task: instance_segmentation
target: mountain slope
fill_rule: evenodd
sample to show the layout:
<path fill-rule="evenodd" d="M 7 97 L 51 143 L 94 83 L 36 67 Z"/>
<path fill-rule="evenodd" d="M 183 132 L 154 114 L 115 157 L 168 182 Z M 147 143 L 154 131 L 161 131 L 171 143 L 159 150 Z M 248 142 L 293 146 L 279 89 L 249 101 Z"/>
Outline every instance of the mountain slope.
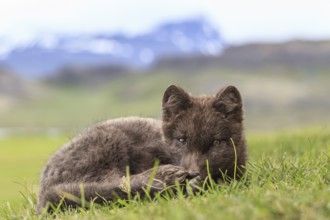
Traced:
<path fill-rule="evenodd" d="M 41 36 L 33 42 L 15 47 L 5 54 L 1 56 L 0 64 L 7 66 L 26 78 L 44 76 L 51 73 L 64 66 L 77 65 L 122 65 L 130 67 L 139 68 L 147 67 L 160 58 L 170 56 L 215 55 L 219 53 L 223 46 L 219 33 L 203 17 L 175 23 L 166 23 L 156 28 L 150 32 L 135 36 L 127 36 L 119 34 L 110 35 L 108 34 L 99 34 L 68 36 L 48 35 Z"/>

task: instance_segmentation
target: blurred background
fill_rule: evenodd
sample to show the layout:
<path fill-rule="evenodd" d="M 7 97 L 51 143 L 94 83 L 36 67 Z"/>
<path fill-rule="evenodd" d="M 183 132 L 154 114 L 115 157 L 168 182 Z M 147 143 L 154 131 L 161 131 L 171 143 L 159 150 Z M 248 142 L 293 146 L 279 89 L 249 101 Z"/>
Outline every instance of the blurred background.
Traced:
<path fill-rule="evenodd" d="M 260 131 L 316 125 L 328 125 L 330 121 L 330 85 L 330 2 L 325 0 L 281 0 L 273 1 L 251 0 L 213 0 L 158 0 L 123 0 L 119 1 L 111 0 L 14 0 L 0 2 L 0 137 L 4 138 L 13 135 L 39 134 L 52 136 L 66 134 L 74 134 L 82 128 L 102 120 L 123 116 L 134 115 L 160 118 L 163 91 L 171 84 L 179 85 L 194 94 L 213 94 L 225 85 L 231 84 L 238 87 L 243 96 L 247 131 Z"/>
<path fill-rule="evenodd" d="M 253 133 L 263 133 L 255 139 L 264 140 L 264 132 L 282 131 L 290 134 L 296 129 L 317 127 L 328 128 L 330 120 L 330 12 L 330 0 L 278 0 L 274 1 L 252 0 L 138 0 L 1 0 L 0 8 L 0 203 L 25 198 L 18 193 L 31 188 L 36 192 L 42 167 L 53 152 L 84 128 L 102 120 L 131 115 L 160 118 L 163 92 L 171 84 L 179 85 L 193 94 L 214 94 L 225 85 L 231 84 L 238 87 L 243 97 L 245 113 L 245 124 L 252 161 L 264 153 L 254 154 Z M 310 140 L 307 131 L 306 140 Z M 279 143 L 279 148 L 286 146 Z"/>

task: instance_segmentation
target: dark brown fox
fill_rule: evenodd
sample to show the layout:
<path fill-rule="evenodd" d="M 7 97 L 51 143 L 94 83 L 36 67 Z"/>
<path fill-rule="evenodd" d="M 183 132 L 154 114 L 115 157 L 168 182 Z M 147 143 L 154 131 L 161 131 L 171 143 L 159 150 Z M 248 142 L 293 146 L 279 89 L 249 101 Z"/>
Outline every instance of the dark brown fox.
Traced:
<path fill-rule="evenodd" d="M 199 97 L 191 96 L 179 87 L 172 85 L 164 92 L 162 107 L 162 121 L 146 118 L 130 117 L 106 121 L 95 125 L 83 132 L 58 150 L 49 160 L 42 171 L 37 211 L 40 215 L 44 209 L 50 210 L 49 204 L 56 206 L 63 202 L 68 206 L 79 206 L 80 197 L 84 197 L 87 202 L 92 201 L 102 204 L 106 201 L 113 201 L 119 198 L 127 199 L 129 195 L 133 196 L 138 194 L 143 195 L 150 179 L 155 162 L 159 161 L 159 166 L 155 174 L 150 190 L 151 195 L 177 183 L 182 184 L 188 181 L 195 185 L 201 183 L 209 175 L 214 181 L 222 180 L 224 176 L 234 179 L 239 179 L 245 171 L 246 155 L 246 143 L 242 125 L 243 120 L 242 101 L 239 91 L 233 86 L 225 87 L 214 96 L 205 96 Z M 125 181 L 127 166 L 129 171 L 130 181 Z"/>

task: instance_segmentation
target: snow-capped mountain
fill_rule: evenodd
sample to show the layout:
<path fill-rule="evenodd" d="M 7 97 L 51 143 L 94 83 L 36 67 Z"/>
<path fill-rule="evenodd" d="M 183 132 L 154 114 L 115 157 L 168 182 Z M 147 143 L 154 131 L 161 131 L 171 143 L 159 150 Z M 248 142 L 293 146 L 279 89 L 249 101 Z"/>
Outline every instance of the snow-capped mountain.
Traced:
<path fill-rule="evenodd" d="M 120 34 L 108 35 L 110 34 L 98 34 L 70 36 L 58 35 L 44 35 L 39 37 L 31 42 L 14 46 L 11 48 L 0 52 L 0 65 L 8 67 L 25 77 L 37 77 L 44 76 L 51 73 L 64 66 L 77 65 L 94 65 L 107 64 L 122 65 L 135 68 L 144 68 L 149 66 L 162 57 L 179 56 L 208 55 L 217 55 L 224 46 L 219 33 L 209 22 L 202 18 L 196 18 L 174 23 L 167 23 L 160 26 L 147 33 L 142 34 L 135 36 L 127 36 Z M 0 38 L 0 46 L 4 44 Z"/>

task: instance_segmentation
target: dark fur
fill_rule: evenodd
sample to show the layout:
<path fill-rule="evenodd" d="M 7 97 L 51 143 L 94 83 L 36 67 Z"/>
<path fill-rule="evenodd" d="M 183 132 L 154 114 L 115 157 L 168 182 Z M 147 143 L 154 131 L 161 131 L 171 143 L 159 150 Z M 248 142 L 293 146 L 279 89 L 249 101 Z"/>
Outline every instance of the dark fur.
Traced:
<path fill-rule="evenodd" d="M 126 166 L 129 166 L 131 194 L 134 195 L 138 194 L 143 195 L 156 161 L 160 162 L 151 190 L 152 194 L 178 182 L 182 184 L 186 180 L 196 177 L 200 182 L 207 177 L 206 159 L 209 163 L 210 173 L 214 180 L 222 179 L 225 172 L 229 177 L 239 179 L 244 172 L 244 168 L 246 161 L 246 146 L 242 123 L 243 117 L 241 96 L 235 87 L 229 86 L 221 90 L 215 96 L 193 97 L 177 86 L 170 86 L 164 93 L 162 108 L 163 108 L 163 121 L 134 117 L 111 120 L 101 123 L 87 130 L 58 150 L 49 160 L 42 173 L 38 203 L 38 213 L 42 212 L 48 202 L 57 205 L 63 196 L 67 206 L 78 206 L 79 202 L 66 197 L 67 193 L 80 199 L 82 186 L 86 200 L 101 203 L 105 200 L 112 201 L 119 197 L 125 199 L 128 195 L 119 187 L 126 173 Z M 238 175 L 234 177 L 235 158 L 234 149 L 230 139 L 236 144 Z"/>

